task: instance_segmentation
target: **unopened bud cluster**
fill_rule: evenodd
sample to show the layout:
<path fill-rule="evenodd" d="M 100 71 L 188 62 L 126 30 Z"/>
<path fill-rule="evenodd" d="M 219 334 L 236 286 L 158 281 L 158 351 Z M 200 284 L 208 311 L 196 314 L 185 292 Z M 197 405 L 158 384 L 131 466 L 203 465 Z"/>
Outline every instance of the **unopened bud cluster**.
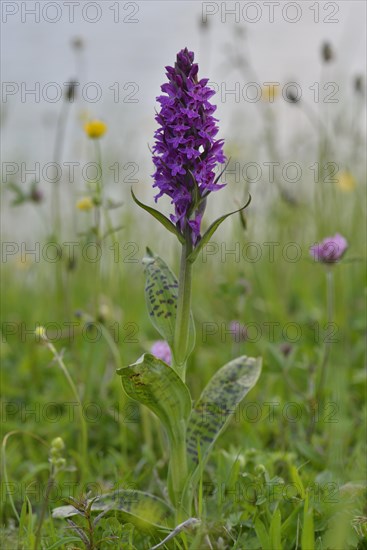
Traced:
<path fill-rule="evenodd" d="M 49 457 L 49 461 L 56 471 L 60 471 L 64 468 L 66 464 L 66 460 L 62 455 L 62 451 L 64 450 L 65 446 L 63 439 L 61 437 L 57 437 L 52 440 L 51 444 Z"/>

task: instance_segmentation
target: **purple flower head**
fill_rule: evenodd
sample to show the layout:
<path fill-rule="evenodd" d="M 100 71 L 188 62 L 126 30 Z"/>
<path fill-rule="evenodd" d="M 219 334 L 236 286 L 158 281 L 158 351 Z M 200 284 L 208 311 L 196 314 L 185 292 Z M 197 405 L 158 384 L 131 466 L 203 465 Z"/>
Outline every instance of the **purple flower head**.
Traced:
<path fill-rule="evenodd" d="M 340 260 L 348 248 L 348 244 L 345 238 L 341 235 L 337 233 L 334 237 L 328 237 L 324 239 L 321 243 L 318 243 L 310 247 L 310 253 L 313 258 L 317 261 L 324 263 L 334 263 Z"/>
<path fill-rule="evenodd" d="M 239 321 L 233 320 L 230 324 L 230 331 L 234 341 L 235 343 L 243 342 L 247 340 L 247 331 L 246 326 L 240 323 Z"/>
<path fill-rule="evenodd" d="M 161 86 L 163 94 L 156 99 L 162 107 L 156 117 L 159 127 L 155 133 L 155 143 L 153 147 L 153 160 L 156 170 L 153 176 L 155 181 L 153 187 L 157 187 L 159 191 L 155 198 L 156 202 L 162 195 L 168 195 L 176 211 L 171 215 L 171 219 L 182 233 L 189 231 L 194 245 L 200 238 L 200 226 L 205 207 L 206 198 L 210 192 L 220 189 L 223 185 L 218 184 L 215 179 L 215 166 L 225 162 L 223 150 L 223 140 L 215 140 L 218 129 L 213 114 L 217 108 L 209 101 L 215 92 L 207 85 L 208 79 L 198 79 L 198 65 L 194 63 L 194 53 L 185 49 L 178 52 L 175 67 L 166 67 L 168 82 Z"/>
<path fill-rule="evenodd" d="M 169 365 L 171 365 L 172 359 L 171 349 L 170 348 L 167 342 L 163 340 L 159 340 L 155 342 L 154 343 L 151 348 L 151 352 L 154 356 L 163 361 Z"/>

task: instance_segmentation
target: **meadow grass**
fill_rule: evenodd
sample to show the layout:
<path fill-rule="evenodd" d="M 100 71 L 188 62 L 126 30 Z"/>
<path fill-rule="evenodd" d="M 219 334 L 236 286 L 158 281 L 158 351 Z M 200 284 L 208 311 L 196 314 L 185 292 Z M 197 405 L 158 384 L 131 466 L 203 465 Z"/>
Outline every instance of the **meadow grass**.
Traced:
<path fill-rule="evenodd" d="M 365 503 L 365 380 L 363 371 L 365 322 L 364 282 L 365 239 L 360 222 L 365 218 L 365 172 L 358 156 L 355 187 L 343 190 L 337 182 L 315 184 L 306 176 L 292 191 L 293 201 L 277 183 L 248 186 L 254 200 L 243 216 L 229 219 L 194 265 L 193 290 L 197 345 L 188 362 L 187 383 L 195 400 L 214 373 L 224 364 L 240 354 L 264 358 L 261 379 L 237 409 L 226 432 L 220 436 L 208 464 L 200 470 L 199 483 L 194 496 L 195 516 L 202 521 L 168 541 L 162 548 L 263 550 L 342 550 L 367 548 L 367 521 Z M 112 230 L 108 210 L 100 203 L 82 205 L 99 213 L 92 219 L 83 217 L 84 236 L 74 235 L 84 246 L 93 241 L 103 248 L 103 260 L 93 264 L 78 253 L 73 261 L 63 255 L 57 262 L 11 259 L 2 265 L 2 391 L 3 441 L 2 445 L 2 548 L 44 549 L 100 548 L 147 549 L 157 545 L 175 526 L 168 519 L 160 531 L 119 510 L 108 510 L 95 521 L 86 499 L 118 489 L 127 491 L 135 503 L 140 490 L 154 494 L 170 507 L 166 484 L 169 454 L 166 436 L 154 415 L 125 396 L 115 369 L 131 364 L 159 338 L 146 313 L 142 259 L 146 245 L 162 256 L 177 274 L 179 261 L 174 241 L 136 212 L 132 199 L 127 197 L 121 210 L 113 218 L 118 231 Z M 333 267 L 332 320 L 328 316 L 325 266 L 314 261 L 309 254 L 310 245 L 337 231 L 346 237 L 350 247 L 342 260 Z M 71 502 L 81 511 L 72 523 L 51 516 L 51 510 Z M 232 320 L 245 324 L 247 337 L 236 341 L 229 328 Z M 39 239 L 44 246 L 50 239 L 63 243 L 51 224 Z M 46 326 L 51 347 L 35 335 L 36 326 Z M 157 521 L 154 512 L 144 507 L 139 515 L 149 524 Z M 228 178 L 227 197 L 237 197 L 238 184 Z M 106 239 L 91 230 L 90 223 L 107 228 Z M 98 181 L 98 201 L 109 187 L 107 182 Z M 51 451 L 54 439 L 61 436 L 66 447 Z M 321 147 L 317 152 L 320 165 L 329 157 Z M 319 392 L 322 364 L 325 368 L 325 381 Z M 294 242 L 301 255 L 294 261 L 295 247 Z M 272 257 L 268 243 L 276 243 Z M 113 256 L 119 245 L 119 259 Z M 257 249 L 262 255 L 254 262 Z M 85 216 L 80 210 L 72 216 Z"/>
<path fill-rule="evenodd" d="M 301 233 L 302 259 L 293 263 L 278 257 L 273 263 L 266 256 L 254 263 L 228 255 L 223 262 L 218 252 L 195 264 L 194 293 L 202 298 L 194 306 L 199 344 L 190 359 L 187 382 L 196 398 L 214 371 L 238 352 L 263 357 L 264 365 L 261 381 L 241 406 L 227 433 L 219 439 L 213 456 L 204 472 L 197 500 L 204 523 L 187 547 L 203 548 L 211 542 L 213 548 L 261 548 L 261 529 L 274 549 L 270 530 L 278 510 L 282 548 L 309 548 L 301 541 L 306 525 L 304 510 L 306 500 L 313 509 L 312 536 L 314 548 L 363 548 L 365 537 L 363 519 L 365 414 L 363 364 L 364 306 L 362 292 L 363 235 L 358 229 L 358 206 L 352 196 L 339 196 L 338 213 L 346 200 L 354 202 L 356 211 L 349 205 L 350 216 L 339 229 L 351 243 L 347 258 L 335 268 L 335 307 L 336 341 L 331 346 L 324 397 L 319 410 L 315 410 L 314 395 L 326 332 L 326 297 L 324 268 L 308 258 L 308 247 L 317 231 L 309 222 L 309 214 L 301 207 L 277 205 L 269 215 L 262 242 L 294 243 L 294 233 Z M 50 499 L 52 507 L 63 504 L 71 489 L 76 497 L 90 489 L 98 493 L 116 487 L 143 489 L 161 496 L 168 456 L 165 437 L 154 417 L 123 397 L 113 347 L 117 348 L 122 364 L 128 364 L 158 337 L 147 321 L 142 290 L 145 281 L 141 265 L 116 263 L 103 270 L 101 284 L 106 303 L 105 318 L 99 320 L 112 338 L 113 348 L 102 332 L 97 342 L 93 326 L 82 335 L 78 326 L 71 340 L 66 333 L 55 342 L 84 403 L 88 435 L 88 454 L 81 455 L 81 431 L 75 397 L 47 347 L 36 342 L 33 334 L 8 336 L 2 345 L 4 433 L 17 431 L 6 444 L 6 462 L 9 487 L 3 481 L 3 526 L 7 526 L 4 547 L 29 548 L 29 531 L 35 532 L 49 474 L 48 451 L 34 436 L 49 444 L 55 436 L 64 438 L 67 467 L 60 473 Z M 83 319 L 65 317 L 62 302 L 57 309 L 56 289 L 49 282 L 60 265 L 45 262 L 18 269 L 10 264 L 3 266 L 3 319 L 34 329 L 37 325 L 74 319 L 85 327 Z M 68 300 L 72 311 L 93 311 L 95 288 L 90 265 L 80 260 L 68 276 Z M 149 543 L 136 526 L 104 522 L 106 531 L 119 534 L 122 548 L 149 548 Z M 47 516 L 43 527 L 43 544 L 46 549 L 69 535 L 64 524 Z M 233 243 L 257 242 L 250 212 L 246 233 L 236 219 L 226 240 L 228 251 Z M 282 331 L 288 322 L 296 323 L 303 333 L 285 356 L 281 346 L 286 342 Z M 228 332 L 230 320 L 239 319 L 249 326 L 249 341 L 236 343 Z M 23 511 L 23 525 L 19 528 L 7 493 L 11 492 L 19 515 L 28 497 L 33 510 Z M 274 321 L 274 338 L 266 327 Z M 74 541 L 62 547 L 84 547 Z M 116 318 L 120 321 L 118 338 L 115 327 Z M 296 334 L 290 327 L 289 334 L 292 340 Z M 116 543 L 104 542 L 106 548 Z"/>

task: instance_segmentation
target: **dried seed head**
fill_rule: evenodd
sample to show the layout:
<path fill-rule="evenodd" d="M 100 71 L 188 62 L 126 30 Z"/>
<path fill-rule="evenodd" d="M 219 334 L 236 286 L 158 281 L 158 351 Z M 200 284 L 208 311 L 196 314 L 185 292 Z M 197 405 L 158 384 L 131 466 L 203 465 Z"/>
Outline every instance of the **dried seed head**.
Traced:
<path fill-rule="evenodd" d="M 364 95 L 365 89 L 364 77 L 361 75 L 357 75 L 354 79 L 354 88 L 356 92 L 362 95 Z"/>
<path fill-rule="evenodd" d="M 84 46 L 84 43 L 82 38 L 80 37 L 74 37 L 71 42 L 71 45 L 73 49 L 78 50 L 82 50 Z"/>
<path fill-rule="evenodd" d="M 42 192 L 36 187 L 33 187 L 30 193 L 29 197 L 32 202 L 37 203 L 41 203 L 43 200 L 44 196 Z"/>
<path fill-rule="evenodd" d="M 68 84 L 66 90 L 65 96 L 67 100 L 68 101 L 73 103 L 76 97 L 76 91 L 78 84 L 78 82 L 74 80 L 71 80 Z"/>
<path fill-rule="evenodd" d="M 285 342 L 280 345 L 280 350 L 284 357 L 288 357 L 290 354 L 293 348 L 293 347 L 290 343 L 286 342 Z"/>
<path fill-rule="evenodd" d="M 327 63 L 333 60 L 334 58 L 334 53 L 331 44 L 328 42 L 324 42 L 324 43 L 322 46 L 321 52 L 323 61 Z"/>

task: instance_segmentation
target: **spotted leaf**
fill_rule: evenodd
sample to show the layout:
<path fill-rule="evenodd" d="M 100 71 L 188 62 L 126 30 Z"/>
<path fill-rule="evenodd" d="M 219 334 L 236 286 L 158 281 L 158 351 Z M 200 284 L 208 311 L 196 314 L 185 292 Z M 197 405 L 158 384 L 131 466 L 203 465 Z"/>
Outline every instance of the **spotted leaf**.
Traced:
<path fill-rule="evenodd" d="M 188 423 L 187 434 L 187 450 L 192 469 L 197 465 L 199 448 L 201 460 L 205 461 L 214 443 L 229 421 L 237 406 L 258 380 L 261 370 L 261 358 L 242 356 L 233 360 L 220 369 L 213 377 L 205 388 L 193 409 Z"/>
<path fill-rule="evenodd" d="M 137 362 L 127 367 L 118 369 L 117 373 L 121 376 L 124 389 L 128 396 L 146 406 L 158 416 L 167 432 L 170 442 L 174 444 L 178 437 L 182 436 L 181 428 L 184 429 L 185 424 L 191 410 L 191 400 L 188 388 L 172 368 L 164 362 L 150 354 L 144 354 Z"/>
<path fill-rule="evenodd" d="M 153 325 L 170 346 L 174 354 L 174 337 L 177 309 L 178 287 L 178 280 L 166 264 L 160 257 L 156 256 L 148 249 L 147 256 L 142 260 L 145 265 L 146 278 L 145 295 L 148 312 Z M 189 339 L 190 338 L 189 352 L 191 352 L 195 341 L 195 329 L 193 320 L 191 315 Z"/>

